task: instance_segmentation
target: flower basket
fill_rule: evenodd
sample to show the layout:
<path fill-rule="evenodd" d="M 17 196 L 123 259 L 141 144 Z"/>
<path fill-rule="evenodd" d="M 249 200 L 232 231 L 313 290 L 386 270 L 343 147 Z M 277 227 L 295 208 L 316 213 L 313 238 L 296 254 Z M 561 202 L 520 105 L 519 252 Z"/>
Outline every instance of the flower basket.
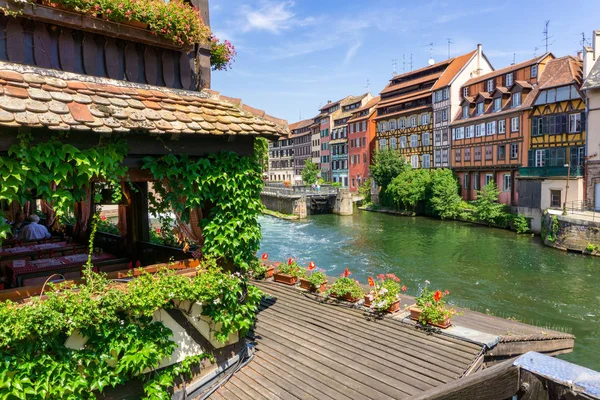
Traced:
<path fill-rule="evenodd" d="M 270 278 L 274 276 L 275 270 L 274 266 L 269 266 L 267 269 L 266 274 L 266 278 Z"/>
<path fill-rule="evenodd" d="M 294 276 L 277 273 L 276 272 L 273 276 L 275 282 L 283 283 L 287 285 L 294 285 L 298 282 L 298 277 L 294 277 Z"/>
<path fill-rule="evenodd" d="M 311 284 L 309 280 L 304 278 L 300 278 L 300 288 L 305 290 L 310 291 L 311 287 Z"/>
<path fill-rule="evenodd" d="M 346 301 L 352 303 L 356 303 L 359 299 L 359 297 L 354 297 L 354 299 L 350 293 L 347 293 L 342 296 L 338 296 L 334 294 L 330 294 L 330 297 L 340 300 Z"/>
<path fill-rule="evenodd" d="M 131 26 L 137 28 L 146 30 L 148 27 L 148 25 L 149 24 L 138 21 L 122 21 L 121 23 L 125 25 Z"/>

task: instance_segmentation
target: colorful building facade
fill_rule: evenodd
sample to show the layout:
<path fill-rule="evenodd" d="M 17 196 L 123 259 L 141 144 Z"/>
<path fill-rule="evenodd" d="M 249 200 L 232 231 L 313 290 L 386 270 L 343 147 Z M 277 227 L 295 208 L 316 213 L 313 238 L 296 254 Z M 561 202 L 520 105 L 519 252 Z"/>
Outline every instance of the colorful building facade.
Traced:
<path fill-rule="evenodd" d="M 492 181 L 496 183 L 500 191 L 499 202 L 516 207 L 518 200 L 518 194 L 514 183 L 519 169 L 527 165 L 531 124 L 530 119 L 530 110 L 538 91 L 538 84 L 548 62 L 555 58 L 549 53 L 539 57 L 471 79 L 461 89 L 462 101 L 460 110 L 455 121 L 451 123 L 452 141 L 452 167 L 456 172 L 461 183 L 462 195 L 465 200 L 474 200 L 478 190 Z"/>
<path fill-rule="evenodd" d="M 369 178 L 369 167 L 371 163 L 371 157 L 374 149 L 376 132 L 376 126 L 374 118 L 376 114 L 376 107 L 380 100 L 379 96 L 370 100 L 363 106 L 353 112 L 351 117 L 348 121 L 348 146 L 349 188 L 351 192 L 357 192 L 359 187 Z"/>
<path fill-rule="evenodd" d="M 292 183 L 294 176 L 294 152 L 293 139 L 289 136 L 282 136 L 279 140 L 269 143 L 269 164 L 268 177 L 270 181 L 277 182 L 288 182 Z"/>
<path fill-rule="evenodd" d="M 312 131 L 311 127 L 313 124 L 313 119 L 308 119 L 291 124 L 289 128 L 291 132 L 293 143 L 293 151 L 294 171 L 293 184 L 302 184 L 302 170 L 304 167 L 306 160 L 312 158 L 312 148 L 311 144 L 312 136 Z"/>

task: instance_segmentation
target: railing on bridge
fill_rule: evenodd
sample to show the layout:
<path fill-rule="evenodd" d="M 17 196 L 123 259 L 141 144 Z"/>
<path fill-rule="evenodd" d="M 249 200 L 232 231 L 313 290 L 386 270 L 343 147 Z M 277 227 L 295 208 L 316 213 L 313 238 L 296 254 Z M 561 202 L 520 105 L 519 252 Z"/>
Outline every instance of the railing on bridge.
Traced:
<path fill-rule="evenodd" d="M 281 183 L 266 183 L 261 193 L 267 194 L 290 195 L 324 195 L 337 194 L 339 188 L 330 186 L 326 184 L 317 186 L 301 185 L 296 185 L 287 187 Z"/>
<path fill-rule="evenodd" d="M 567 215 L 580 215 L 585 216 L 589 218 L 594 222 L 597 217 L 600 222 L 600 211 L 595 209 L 594 203 L 590 200 L 581 200 L 577 201 L 573 201 L 565 203 L 565 208 L 567 212 Z"/>

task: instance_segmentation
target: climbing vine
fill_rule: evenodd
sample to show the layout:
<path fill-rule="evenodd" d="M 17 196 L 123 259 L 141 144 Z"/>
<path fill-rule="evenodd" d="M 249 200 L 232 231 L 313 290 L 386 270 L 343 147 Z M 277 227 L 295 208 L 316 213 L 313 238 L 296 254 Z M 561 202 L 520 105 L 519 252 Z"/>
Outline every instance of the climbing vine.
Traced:
<path fill-rule="evenodd" d="M 202 250 L 204 255 L 223 261 L 229 261 L 242 270 L 246 270 L 258 251 L 261 237 L 261 232 L 258 218 L 263 208 L 260 198 L 260 192 L 262 188 L 261 167 L 254 157 L 244 157 L 228 151 L 198 159 L 191 159 L 186 156 L 167 155 L 159 159 L 148 157 L 144 159 L 143 168 L 149 170 L 156 180 L 154 186 L 157 196 L 150 200 L 152 212 L 160 214 L 167 214 L 173 210 L 184 222 L 189 223 L 192 210 L 202 209 L 202 217 L 199 223 L 204 241 Z"/>
<path fill-rule="evenodd" d="M 247 285 L 246 279 L 238 274 L 223 273 L 210 262 L 203 265 L 208 270 L 191 279 L 165 268 L 154 275 L 145 273 L 125 285 L 114 284 L 101 274 L 94 274 L 93 284 L 87 283 L 67 289 L 64 285 L 55 285 L 45 301 L 37 298 L 24 305 L 16 304 L 9 301 L 0 304 L 0 350 L 3 356 L 0 362 L 0 398 L 94 398 L 107 387 L 113 387 L 138 377 L 146 382 L 145 392 L 151 398 L 162 398 L 156 394 L 172 386 L 174 377 L 189 370 L 192 364 L 207 356 L 202 355 L 187 361 L 183 366 L 162 371 L 157 374 L 141 375 L 143 371 L 156 368 L 161 360 L 169 357 L 176 348 L 171 331 L 160 322 L 153 321 L 152 317 L 157 310 L 174 308 L 181 300 L 203 303 L 203 313 L 218 324 L 217 339 L 224 341 L 234 330 L 244 335 L 253 323 L 262 292 L 255 287 Z M 87 339 L 82 348 L 69 348 L 64 343 L 73 333 Z"/>
<path fill-rule="evenodd" d="M 46 141 L 34 143 L 30 135 L 19 135 L 20 143 L 11 147 L 6 156 L 0 156 L 0 200 L 15 201 L 22 205 L 35 199 L 42 199 L 51 204 L 58 218 L 64 218 L 72 211 L 74 203 L 86 199 L 86 189 L 92 180 L 103 180 L 114 189 L 113 201 L 118 202 L 121 198 L 120 181 L 128 169 L 122 163 L 127 151 L 127 146 L 123 141 L 113 140 L 103 140 L 96 146 L 86 149 L 79 149 L 70 144 L 61 142 L 57 136 Z M 7 237 L 10 229 L 5 220 L 4 215 L 0 214 L 0 240 Z"/>

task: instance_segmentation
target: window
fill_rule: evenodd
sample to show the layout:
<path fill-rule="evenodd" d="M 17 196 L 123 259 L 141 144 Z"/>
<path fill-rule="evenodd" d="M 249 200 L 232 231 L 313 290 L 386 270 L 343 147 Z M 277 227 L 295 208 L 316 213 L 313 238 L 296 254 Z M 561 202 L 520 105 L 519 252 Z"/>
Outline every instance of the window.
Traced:
<path fill-rule="evenodd" d="M 474 150 L 474 161 L 481 161 L 481 154 L 482 150 L 481 147 L 476 147 Z"/>
<path fill-rule="evenodd" d="M 362 123 L 362 131 L 366 131 L 367 127 L 367 123 L 368 122 L 364 121 Z"/>
<path fill-rule="evenodd" d="M 461 162 L 461 150 L 459 149 L 455 149 L 455 162 Z"/>
<path fill-rule="evenodd" d="M 414 169 L 419 168 L 419 156 L 417 155 L 412 155 L 411 158 L 411 167 Z"/>
<path fill-rule="evenodd" d="M 478 104 L 477 102 L 477 115 L 482 115 L 484 112 L 484 104 L 483 102 L 479 102 Z"/>
<path fill-rule="evenodd" d="M 367 154 L 365 153 L 363 153 L 363 163 L 366 163 L 367 161 Z"/>
<path fill-rule="evenodd" d="M 458 127 L 460 128 L 456 128 L 456 139 L 463 139 L 464 137 L 464 127 Z"/>
<path fill-rule="evenodd" d="M 506 155 L 505 156 L 506 149 L 506 145 L 499 145 L 498 148 L 498 160 L 504 160 Z"/>
<path fill-rule="evenodd" d="M 422 156 L 422 168 L 426 168 L 427 169 L 431 167 L 430 162 L 431 157 L 430 154 L 425 154 L 423 155 Z"/>
<path fill-rule="evenodd" d="M 472 126 L 465 127 L 465 137 L 468 138 L 474 138 L 475 126 L 471 125 Z"/>
<path fill-rule="evenodd" d="M 555 208 L 561 208 L 561 203 L 562 205 L 561 198 L 561 191 L 559 190 L 550 190 L 550 201 L 551 199 L 550 207 Z"/>
<path fill-rule="evenodd" d="M 430 134 L 429 132 L 424 132 L 422 135 L 422 145 L 425 146 L 429 146 L 431 145 Z"/>
<path fill-rule="evenodd" d="M 390 120 L 389 123 L 389 129 L 391 130 L 395 130 L 396 128 L 396 120 Z"/>
<path fill-rule="evenodd" d="M 515 117 L 511 118 L 511 132 L 518 132 L 519 130 L 519 121 L 520 123 L 519 117 Z"/>
<path fill-rule="evenodd" d="M 493 146 L 485 146 L 485 160 L 493 160 Z"/>
<path fill-rule="evenodd" d="M 533 65 L 531 68 L 531 70 L 530 77 L 533 78 L 537 77 L 538 71 L 538 67 L 537 65 Z"/>
<path fill-rule="evenodd" d="M 475 126 L 475 137 L 479 137 L 483 135 L 482 133 L 481 126 L 480 124 L 476 125 Z"/>
<path fill-rule="evenodd" d="M 365 147 L 366 145 L 366 139 L 364 136 L 362 139 L 362 146 Z"/>
<path fill-rule="evenodd" d="M 517 92 L 512 94 L 512 107 L 517 107 L 521 105 L 521 92 Z"/>
<path fill-rule="evenodd" d="M 494 121 L 486 123 L 486 131 L 487 135 L 492 135 L 496 133 L 496 121 Z"/>
<path fill-rule="evenodd" d="M 579 167 L 583 166 L 585 159 L 585 147 L 581 146 L 583 147 L 571 147 L 570 150 L 570 160 L 571 168 Z"/>
<path fill-rule="evenodd" d="M 535 158 L 534 163 L 535 161 L 535 167 L 544 167 L 545 165 L 545 159 L 544 161 L 545 155 L 546 150 L 535 150 Z"/>
<path fill-rule="evenodd" d="M 494 111 L 497 112 L 501 110 L 502 108 L 502 98 L 500 97 L 494 99 Z"/>
<path fill-rule="evenodd" d="M 464 176 L 464 180 L 463 184 L 465 189 L 469 189 L 470 183 L 470 177 L 468 173 L 465 173 Z"/>
<path fill-rule="evenodd" d="M 494 81 L 495 80 L 491 79 L 486 82 L 487 93 L 488 92 L 492 92 L 494 89 Z"/>
<path fill-rule="evenodd" d="M 508 87 L 512 86 L 513 82 L 513 73 L 508 73 L 510 74 L 506 74 L 505 79 L 505 86 Z"/>
<path fill-rule="evenodd" d="M 518 157 L 518 143 L 513 143 L 511 144 L 510 145 L 510 158 L 513 159 L 517 159 Z"/>
<path fill-rule="evenodd" d="M 485 185 L 487 185 L 493 182 L 494 182 L 493 174 L 486 174 L 485 177 Z"/>
<path fill-rule="evenodd" d="M 506 192 L 510 192 L 510 183 L 511 183 L 510 179 L 510 175 L 506 175 L 502 176 L 502 190 L 504 190 Z"/>
<path fill-rule="evenodd" d="M 464 151 L 464 161 L 471 161 L 471 148 L 465 148 Z"/>
<path fill-rule="evenodd" d="M 443 88 L 443 100 L 448 100 L 449 98 L 449 89 L 447 86 L 444 90 Z"/>
<path fill-rule="evenodd" d="M 410 136 L 410 147 L 413 148 L 418 147 L 418 135 L 415 134 Z"/>
<path fill-rule="evenodd" d="M 400 129 L 404 129 L 406 126 L 406 120 L 405 118 L 402 118 L 398 119 L 398 128 Z"/>
<path fill-rule="evenodd" d="M 473 178 L 473 188 L 476 190 L 480 190 L 480 177 L 479 173 L 474 173 Z"/>
<path fill-rule="evenodd" d="M 380 150 L 386 149 L 387 145 L 387 143 L 386 139 L 380 139 L 380 147 L 379 145 Z"/>
<path fill-rule="evenodd" d="M 469 105 L 465 105 L 462 107 L 463 113 L 463 118 L 468 118 L 470 113 L 469 112 Z"/>
<path fill-rule="evenodd" d="M 463 97 L 467 97 L 469 94 L 469 87 L 464 87 L 463 90 Z"/>
<path fill-rule="evenodd" d="M 442 101 L 442 92 L 443 91 L 439 90 L 434 93 L 434 102 L 438 102 Z"/>
<path fill-rule="evenodd" d="M 422 114 L 420 118 L 421 125 L 425 125 L 429 124 L 430 120 L 430 118 L 429 114 Z"/>
<path fill-rule="evenodd" d="M 576 113 L 578 114 L 570 114 L 569 117 L 569 133 L 573 133 L 580 132 L 581 130 L 581 113 Z"/>
<path fill-rule="evenodd" d="M 407 137 L 405 136 L 401 136 L 400 139 L 400 148 L 403 149 L 407 147 Z"/>
<path fill-rule="evenodd" d="M 448 110 L 449 109 L 445 108 L 441 111 L 442 115 L 442 121 L 448 121 Z"/>
<path fill-rule="evenodd" d="M 416 127 L 417 125 L 417 116 L 411 116 L 410 119 L 410 126 L 412 127 Z"/>
<path fill-rule="evenodd" d="M 393 138 L 390 138 L 390 148 L 395 150 L 397 147 L 397 139 L 395 137 L 391 137 Z"/>
<path fill-rule="evenodd" d="M 503 134 L 506 133 L 506 120 L 503 119 L 498 121 L 498 132 L 499 134 Z"/>

